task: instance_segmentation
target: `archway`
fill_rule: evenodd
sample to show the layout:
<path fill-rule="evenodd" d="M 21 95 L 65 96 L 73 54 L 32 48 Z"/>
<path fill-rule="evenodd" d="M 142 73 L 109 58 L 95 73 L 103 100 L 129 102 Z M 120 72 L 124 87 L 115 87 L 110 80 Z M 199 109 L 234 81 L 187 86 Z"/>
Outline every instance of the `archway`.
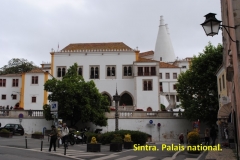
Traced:
<path fill-rule="evenodd" d="M 147 111 L 151 112 L 149 111 L 152 111 L 152 109 L 153 108 L 149 107 L 148 106 Z"/>
<path fill-rule="evenodd" d="M 111 98 L 108 93 L 105 92 L 101 94 L 104 96 L 106 96 L 109 103 L 109 106 L 112 106 L 112 102 Z"/>
<path fill-rule="evenodd" d="M 119 105 L 122 106 L 123 104 L 127 106 L 133 106 L 133 100 L 131 96 L 129 95 L 131 94 L 125 93 L 123 94 L 122 94 L 120 98 L 120 102 Z"/>

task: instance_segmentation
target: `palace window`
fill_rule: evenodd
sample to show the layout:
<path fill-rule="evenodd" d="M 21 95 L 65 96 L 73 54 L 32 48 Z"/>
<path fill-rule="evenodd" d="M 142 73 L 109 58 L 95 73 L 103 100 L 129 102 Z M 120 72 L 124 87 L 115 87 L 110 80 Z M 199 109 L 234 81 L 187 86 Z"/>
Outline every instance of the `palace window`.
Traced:
<path fill-rule="evenodd" d="M 160 91 L 163 92 L 162 82 L 159 82 L 160 87 Z"/>
<path fill-rule="evenodd" d="M 138 76 L 142 76 L 143 74 L 143 67 L 138 67 Z"/>
<path fill-rule="evenodd" d="M 123 76 L 132 76 L 132 66 L 123 66 Z"/>
<path fill-rule="evenodd" d="M 78 68 L 78 75 L 84 76 L 83 75 L 83 67 L 81 66 L 79 67 Z"/>
<path fill-rule="evenodd" d="M 6 79 L 0 79 L 0 87 L 6 87 Z"/>
<path fill-rule="evenodd" d="M 6 100 L 6 95 L 2 95 L 2 100 Z"/>
<path fill-rule="evenodd" d="M 166 79 L 170 79 L 170 74 L 168 73 L 166 73 L 165 77 L 166 75 Z"/>
<path fill-rule="evenodd" d="M 57 77 L 61 77 L 65 76 L 66 72 L 66 67 L 57 67 Z"/>
<path fill-rule="evenodd" d="M 99 66 L 90 66 L 90 79 L 99 79 Z"/>
<path fill-rule="evenodd" d="M 159 76 L 161 80 L 162 78 L 162 73 L 159 73 Z"/>
<path fill-rule="evenodd" d="M 174 84 L 173 87 L 174 90 L 178 89 L 177 88 L 176 84 Z"/>
<path fill-rule="evenodd" d="M 36 97 L 32 97 L 32 103 L 36 103 Z"/>
<path fill-rule="evenodd" d="M 143 80 L 143 90 L 145 91 L 152 90 L 152 80 Z"/>
<path fill-rule="evenodd" d="M 17 95 L 16 94 L 12 94 L 12 98 L 13 100 L 17 99 Z"/>
<path fill-rule="evenodd" d="M 106 66 L 107 74 L 107 78 L 112 78 L 116 76 L 116 66 Z"/>
<path fill-rule="evenodd" d="M 222 91 L 221 78 L 219 78 L 219 87 L 220 91 Z"/>
<path fill-rule="evenodd" d="M 14 87 L 18 87 L 18 79 L 12 79 L 12 86 Z"/>
<path fill-rule="evenodd" d="M 38 76 L 32 76 L 32 84 L 38 84 Z"/>
<path fill-rule="evenodd" d="M 224 75 L 222 75 L 222 81 L 223 89 L 225 89 L 225 82 Z"/>
<path fill-rule="evenodd" d="M 173 79 L 177 79 L 177 73 L 173 73 Z"/>
<path fill-rule="evenodd" d="M 147 76 L 155 76 L 156 74 L 156 67 L 138 67 L 138 76 L 144 76 L 142 75 Z"/>

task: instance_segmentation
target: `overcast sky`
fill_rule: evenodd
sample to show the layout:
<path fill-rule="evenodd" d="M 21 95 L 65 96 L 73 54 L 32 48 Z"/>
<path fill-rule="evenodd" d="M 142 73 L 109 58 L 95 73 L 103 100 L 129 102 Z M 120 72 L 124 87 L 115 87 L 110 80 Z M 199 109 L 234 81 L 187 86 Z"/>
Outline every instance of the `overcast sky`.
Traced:
<path fill-rule="evenodd" d="M 4 66 L 13 58 L 23 58 L 33 62 L 39 66 L 43 62 L 50 62 L 50 53 L 51 49 L 57 50 L 59 45 L 59 50 L 71 43 L 87 43 L 110 42 L 123 42 L 130 47 L 134 49 L 138 48 L 142 52 L 153 50 L 154 52 L 161 14 L 164 18 L 164 22 L 168 25 L 172 42 L 176 57 L 183 58 L 195 55 L 202 51 L 209 41 L 214 45 L 222 43 L 221 30 L 217 36 L 211 37 L 206 36 L 201 25 L 205 19 L 204 15 L 210 12 L 215 13 L 218 20 L 221 20 L 221 11 L 220 0 L 0 0 L 0 4 L 1 8 L 0 13 L 0 67 Z"/>

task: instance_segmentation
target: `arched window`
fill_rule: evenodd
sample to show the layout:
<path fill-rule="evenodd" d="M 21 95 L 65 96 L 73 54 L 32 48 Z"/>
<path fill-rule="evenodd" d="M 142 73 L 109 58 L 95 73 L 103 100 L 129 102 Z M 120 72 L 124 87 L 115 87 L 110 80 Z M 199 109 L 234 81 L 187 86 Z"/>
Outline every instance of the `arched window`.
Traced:
<path fill-rule="evenodd" d="M 78 75 L 81 75 L 82 77 L 82 68 L 80 66 L 78 69 Z"/>
<path fill-rule="evenodd" d="M 152 90 L 152 81 L 148 81 L 148 90 Z"/>
<path fill-rule="evenodd" d="M 153 108 L 149 107 L 148 106 L 147 111 L 152 111 L 152 109 Z"/>
<path fill-rule="evenodd" d="M 94 79 L 94 69 L 95 68 L 91 67 L 91 71 L 90 78 L 93 79 Z"/>
<path fill-rule="evenodd" d="M 58 70 L 57 77 L 61 77 L 61 68 L 58 68 Z"/>
<path fill-rule="evenodd" d="M 148 90 L 147 87 L 147 81 L 144 81 L 144 90 Z"/>
<path fill-rule="evenodd" d="M 65 76 L 66 70 L 65 68 L 62 68 L 62 77 Z"/>
<path fill-rule="evenodd" d="M 129 66 L 128 69 L 128 76 L 132 76 L 132 67 Z"/>
<path fill-rule="evenodd" d="M 127 67 L 124 67 L 124 76 L 125 76 L 129 75 L 127 73 Z"/>
<path fill-rule="evenodd" d="M 96 67 L 95 70 L 95 78 L 98 78 L 99 76 L 98 67 Z"/>
<path fill-rule="evenodd" d="M 131 96 L 127 93 L 124 93 L 120 98 L 120 105 L 121 107 L 124 103 L 125 106 L 133 106 L 133 100 Z"/>
<path fill-rule="evenodd" d="M 107 67 L 107 76 L 110 76 L 110 67 Z"/>
<path fill-rule="evenodd" d="M 109 104 L 110 107 L 112 105 L 111 101 L 111 97 L 106 93 L 103 93 L 102 95 L 107 97 Z"/>
<path fill-rule="evenodd" d="M 115 76 L 115 67 L 112 67 L 112 76 Z"/>

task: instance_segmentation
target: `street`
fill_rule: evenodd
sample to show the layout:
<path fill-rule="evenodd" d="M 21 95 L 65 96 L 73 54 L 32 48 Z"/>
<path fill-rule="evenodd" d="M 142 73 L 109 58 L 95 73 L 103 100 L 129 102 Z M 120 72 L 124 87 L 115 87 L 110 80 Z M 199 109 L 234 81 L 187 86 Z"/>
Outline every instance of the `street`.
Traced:
<path fill-rule="evenodd" d="M 18 135 L 11 138 L 4 138 L 0 137 L 0 141 L 1 145 L 0 148 L 1 160 L 10 160 L 14 159 L 23 160 L 52 160 L 56 159 L 63 160 L 71 159 L 86 160 L 128 160 L 164 160 L 171 159 L 175 155 L 176 151 L 162 151 L 161 144 L 151 144 L 157 147 L 158 151 L 138 151 L 123 149 L 122 152 L 109 152 L 109 145 L 101 145 L 101 152 L 86 152 L 86 144 L 77 144 L 68 147 L 66 151 L 66 155 L 64 155 L 64 150 L 63 146 L 57 147 L 56 152 L 52 151 L 53 152 L 48 152 L 49 143 L 48 141 L 48 137 L 44 137 L 42 151 L 41 150 L 41 140 L 37 139 L 33 139 L 29 136 L 25 140 L 25 136 L 18 136 Z M 180 152 L 181 158 L 185 159 L 188 155 L 183 156 L 183 152 Z M 191 155 L 191 158 L 196 158 L 200 155 Z M 26 146 L 26 141 L 27 139 L 27 149 Z"/>

